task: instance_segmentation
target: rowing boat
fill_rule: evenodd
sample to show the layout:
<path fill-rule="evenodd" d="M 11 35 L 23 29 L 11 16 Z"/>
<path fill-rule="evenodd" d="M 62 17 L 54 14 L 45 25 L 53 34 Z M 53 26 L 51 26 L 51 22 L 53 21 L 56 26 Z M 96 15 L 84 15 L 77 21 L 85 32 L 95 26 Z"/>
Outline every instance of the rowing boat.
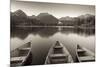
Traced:
<path fill-rule="evenodd" d="M 80 62 L 84 62 L 95 61 L 95 56 L 93 52 L 79 45 L 77 45 L 77 49 L 76 53 L 78 61 Z"/>
<path fill-rule="evenodd" d="M 45 64 L 53 64 L 66 63 L 73 63 L 73 61 L 72 57 L 68 51 L 63 45 L 63 44 L 58 41 L 56 41 L 56 44 L 52 45 L 52 46 L 49 51 L 45 61 Z"/>
<path fill-rule="evenodd" d="M 11 65 L 12 67 L 17 66 L 21 66 L 31 64 L 32 60 L 31 46 L 31 42 L 29 42 L 19 47 L 12 51 L 11 52 L 11 60 L 10 58 Z"/>

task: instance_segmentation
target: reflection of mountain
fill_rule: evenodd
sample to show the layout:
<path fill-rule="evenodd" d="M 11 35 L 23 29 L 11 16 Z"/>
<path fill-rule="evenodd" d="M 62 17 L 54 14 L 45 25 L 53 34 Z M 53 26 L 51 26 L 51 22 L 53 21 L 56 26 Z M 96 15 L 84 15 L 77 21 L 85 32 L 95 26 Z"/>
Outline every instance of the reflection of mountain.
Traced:
<path fill-rule="evenodd" d="M 82 36 L 86 35 L 84 36 L 94 35 L 95 33 L 95 29 L 78 29 L 77 31 L 79 35 L 84 35 Z"/>
<path fill-rule="evenodd" d="M 66 34 L 67 35 L 71 33 L 77 34 L 83 36 L 88 36 L 96 34 L 95 33 L 95 29 L 81 29 L 75 28 L 77 29 L 73 28 L 66 28 L 64 27 L 59 31 L 59 28 L 55 27 L 34 27 L 30 28 L 32 27 L 27 28 L 23 27 L 24 28 L 16 28 L 12 30 L 11 31 L 11 37 L 18 37 L 22 39 L 25 39 L 29 34 L 38 35 L 42 37 L 48 37 L 52 36 L 58 32 L 61 32 L 62 34 Z"/>
<path fill-rule="evenodd" d="M 57 28 L 53 28 L 52 26 L 52 28 L 46 27 L 36 27 L 30 28 L 32 27 L 27 28 L 23 27 L 24 28 L 18 28 L 11 30 L 11 37 L 18 37 L 22 39 L 26 38 L 29 34 L 38 35 L 42 37 L 48 37 L 52 36 L 56 33 L 58 29 Z"/>
<path fill-rule="evenodd" d="M 38 32 L 38 36 L 39 35 L 42 37 L 48 37 L 52 36 L 57 32 L 57 28 L 43 28 L 45 29 L 40 29 L 42 30 Z"/>
<path fill-rule="evenodd" d="M 13 28 L 15 29 L 11 30 L 11 37 L 18 37 L 22 39 L 24 39 L 28 36 L 29 32 L 27 31 L 24 30 L 26 29 L 18 28 Z"/>
<path fill-rule="evenodd" d="M 62 33 L 67 34 L 67 35 L 71 33 L 73 33 L 83 36 L 88 36 L 96 34 L 95 33 L 95 29 L 86 29 L 74 28 L 63 28 L 61 32 Z"/>

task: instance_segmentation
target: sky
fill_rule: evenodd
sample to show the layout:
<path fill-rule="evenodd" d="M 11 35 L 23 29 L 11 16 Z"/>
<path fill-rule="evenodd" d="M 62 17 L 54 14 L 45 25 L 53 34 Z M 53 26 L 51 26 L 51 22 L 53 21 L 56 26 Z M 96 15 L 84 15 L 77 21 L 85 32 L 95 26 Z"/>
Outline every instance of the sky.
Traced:
<path fill-rule="evenodd" d="M 75 17 L 86 14 L 90 14 L 95 15 L 95 6 L 93 5 L 82 5 L 68 4 L 63 4 L 59 3 L 61 4 L 54 3 L 50 3 L 36 2 L 25 2 L 21 1 L 11 0 L 11 12 L 13 12 L 19 9 L 20 9 L 25 12 L 28 16 L 35 15 L 37 16 L 38 14 L 43 13 L 47 13 L 51 14 L 56 17 L 59 18 L 67 16 L 74 17 Z"/>

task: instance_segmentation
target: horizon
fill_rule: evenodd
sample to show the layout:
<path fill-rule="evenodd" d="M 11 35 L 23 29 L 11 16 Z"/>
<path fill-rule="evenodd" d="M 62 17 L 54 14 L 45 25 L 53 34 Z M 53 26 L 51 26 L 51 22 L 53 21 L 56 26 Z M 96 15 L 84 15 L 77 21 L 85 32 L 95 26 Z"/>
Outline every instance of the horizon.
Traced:
<path fill-rule="evenodd" d="M 56 18 L 67 17 L 65 16 L 74 17 L 79 17 L 77 16 L 88 14 L 95 15 L 95 6 L 91 5 L 80 5 L 72 4 L 74 5 L 70 4 L 59 4 L 55 3 L 57 4 L 53 3 L 49 3 L 35 2 L 21 2 L 23 1 L 19 2 L 21 1 L 11 0 L 11 12 L 15 12 L 15 11 L 20 9 L 21 10 L 28 16 L 36 15 L 34 16 L 36 16 L 40 14 L 41 13 L 48 13 L 56 17 Z"/>

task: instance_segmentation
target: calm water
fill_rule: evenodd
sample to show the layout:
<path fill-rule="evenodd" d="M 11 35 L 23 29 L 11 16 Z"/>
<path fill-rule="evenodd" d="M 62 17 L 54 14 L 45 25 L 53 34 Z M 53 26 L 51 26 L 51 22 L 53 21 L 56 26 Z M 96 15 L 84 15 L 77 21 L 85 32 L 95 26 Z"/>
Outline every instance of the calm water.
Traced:
<path fill-rule="evenodd" d="M 68 50 L 72 56 L 75 62 L 76 60 L 76 45 L 79 44 L 85 47 L 93 52 L 95 52 L 95 30 L 93 29 L 78 29 L 62 27 L 63 28 L 59 27 L 34 27 L 30 28 L 32 27 L 28 28 L 29 27 L 25 28 L 25 27 L 23 28 L 17 28 L 12 30 L 11 33 L 11 50 L 13 50 L 17 47 L 21 46 L 21 45 L 30 41 L 32 41 L 32 48 L 33 60 L 33 64 L 36 65 L 44 64 L 46 57 L 48 53 L 50 47 L 54 44 L 55 44 L 56 41 L 59 41 L 64 44 L 64 45 Z"/>

